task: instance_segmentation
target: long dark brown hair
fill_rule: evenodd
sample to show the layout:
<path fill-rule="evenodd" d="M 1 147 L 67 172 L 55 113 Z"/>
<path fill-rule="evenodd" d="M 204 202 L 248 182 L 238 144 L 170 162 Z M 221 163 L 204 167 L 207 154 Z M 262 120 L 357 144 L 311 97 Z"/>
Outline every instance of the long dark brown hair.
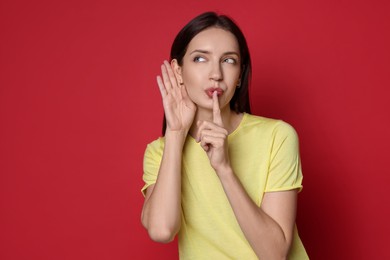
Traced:
<path fill-rule="evenodd" d="M 230 109 L 238 113 L 246 112 L 251 114 L 249 98 L 249 88 L 251 77 L 251 61 L 248 46 L 245 37 L 240 29 L 232 19 L 225 15 L 219 15 L 214 12 L 206 12 L 196 17 L 183 27 L 181 31 L 177 35 L 172 45 L 171 49 L 170 58 L 171 60 L 176 59 L 179 65 L 182 66 L 184 56 L 187 50 L 187 48 L 191 40 L 200 32 L 211 27 L 216 27 L 231 32 L 237 39 L 239 45 L 241 60 L 241 84 L 239 88 L 236 88 L 235 92 L 230 102 Z M 165 135 L 166 127 L 166 119 L 164 114 L 162 134 Z"/>

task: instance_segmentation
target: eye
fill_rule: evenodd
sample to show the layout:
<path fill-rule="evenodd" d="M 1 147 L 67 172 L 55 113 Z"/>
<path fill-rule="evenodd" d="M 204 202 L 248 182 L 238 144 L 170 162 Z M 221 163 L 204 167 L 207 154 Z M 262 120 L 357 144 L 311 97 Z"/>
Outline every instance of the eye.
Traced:
<path fill-rule="evenodd" d="M 193 61 L 196 62 L 202 62 L 206 61 L 206 59 L 200 56 L 195 56 L 197 57 L 194 57 Z"/>
<path fill-rule="evenodd" d="M 222 61 L 225 62 L 229 64 L 235 64 L 238 62 L 233 58 L 227 58 Z"/>

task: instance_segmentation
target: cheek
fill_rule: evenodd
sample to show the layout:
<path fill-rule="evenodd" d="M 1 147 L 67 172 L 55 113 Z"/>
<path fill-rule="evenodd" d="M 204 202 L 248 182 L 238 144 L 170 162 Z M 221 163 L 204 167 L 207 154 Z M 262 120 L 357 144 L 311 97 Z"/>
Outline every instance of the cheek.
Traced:
<path fill-rule="evenodd" d="M 236 86 L 239 81 L 240 74 L 240 70 L 236 69 L 237 68 L 234 68 L 230 69 L 226 71 L 226 75 L 229 75 L 229 84 Z"/>
<path fill-rule="evenodd" d="M 198 88 L 201 83 L 201 77 L 199 77 L 198 73 L 183 73 L 183 81 L 187 88 L 187 90 L 192 90 Z"/>
<path fill-rule="evenodd" d="M 197 88 L 193 87 L 197 84 L 194 84 L 194 80 L 192 76 L 185 73 L 183 73 L 182 76 L 183 81 L 189 97 L 192 101 L 194 96 L 194 90 Z"/>

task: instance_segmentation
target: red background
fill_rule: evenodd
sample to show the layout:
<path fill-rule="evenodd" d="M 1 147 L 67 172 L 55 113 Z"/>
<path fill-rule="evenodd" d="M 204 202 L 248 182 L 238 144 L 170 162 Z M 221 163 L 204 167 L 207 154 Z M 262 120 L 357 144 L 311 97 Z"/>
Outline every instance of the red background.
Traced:
<path fill-rule="evenodd" d="M 293 125 L 300 135 L 304 180 L 304 188 L 299 198 L 298 225 L 302 239 L 312 259 L 389 259 L 388 236 L 390 232 L 388 188 L 389 132 L 390 40 L 389 1 L 221 1 L 108 1 L 35 1 L 1 0 L 0 5 L 0 125 L 0 259 L 177 259 L 176 244 L 162 245 L 150 241 L 140 224 L 143 151 L 146 145 L 160 134 L 163 109 L 155 80 L 162 60 L 168 58 L 171 43 L 178 30 L 194 16 L 204 11 L 214 10 L 231 15 L 246 33 L 252 56 L 254 77 L 250 96 L 254 114 L 283 119 Z"/>

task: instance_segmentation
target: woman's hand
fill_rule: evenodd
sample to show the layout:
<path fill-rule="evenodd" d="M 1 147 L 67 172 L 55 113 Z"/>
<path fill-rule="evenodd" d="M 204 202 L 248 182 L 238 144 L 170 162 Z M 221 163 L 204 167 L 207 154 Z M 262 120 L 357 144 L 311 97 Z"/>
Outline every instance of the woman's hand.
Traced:
<path fill-rule="evenodd" d="M 162 74 L 162 78 L 159 76 L 157 76 L 157 80 L 158 84 L 162 97 L 167 126 L 167 131 L 183 131 L 187 133 L 192 125 L 196 110 L 196 106 L 190 99 L 187 93 L 186 89 L 184 85 L 179 83 L 172 69 L 170 64 L 165 60 L 164 63 L 161 67 Z"/>
<path fill-rule="evenodd" d="M 217 93 L 216 90 L 213 94 L 213 122 L 206 121 L 202 121 L 198 122 L 198 127 L 197 140 L 201 145 L 206 152 L 210 161 L 211 166 L 216 170 L 217 174 L 228 167 L 230 167 L 230 163 L 228 151 L 228 146 L 227 142 L 228 132 L 224 127 L 219 106 Z"/>

